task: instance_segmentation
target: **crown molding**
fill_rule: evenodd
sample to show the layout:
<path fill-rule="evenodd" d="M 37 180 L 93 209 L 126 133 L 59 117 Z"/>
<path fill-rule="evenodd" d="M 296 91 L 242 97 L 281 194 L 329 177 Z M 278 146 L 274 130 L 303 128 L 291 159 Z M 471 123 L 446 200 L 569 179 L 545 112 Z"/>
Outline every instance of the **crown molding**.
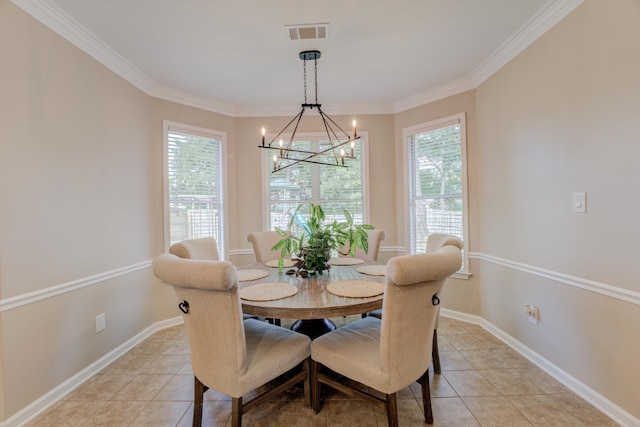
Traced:
<path fill-rule="evenodd" d="M 93 58 L 139 89 L 148 94 L 155 83 L 146 75 L 116 52 L 72 17 L 55 5 L 43 0 L 10 0 L 15 4 L 37 20 Z"/>
<path fill-rule="evenodd" d="M 146 94 L 153 97 L 233 117 L 267 117 L 288 116 L 296 114 L 300 109 L 296 106 L 269 106 L 231 105 L 158 84 L 120 55 L 64 11 L 45 0 L 10 0 L 16 5 L 62 37 L 89 55 Z M 469 75 L 417 94 L 399 100 L 392 103 L 380 103 L 326 106 L 325 111 L 329 114 L 393 114 L 417 107 L 476 88 L 581 4 L 585 0 L 550 0 L 544 7 Z"/>
<path fill-rule="evenodd" d="M 236 113 L 236 109 L 233 105 L 220 102 L 204 97 L 199 96 L 163 85 L 153 84 L 146 93 L 150 96 L 184 105 L 232 117 L 237 117 Z"/>
<path fill-rule="evenodd" d="M 474 82 L 468 77 L 463 77 L 412 96 L 405 98 L 394 103 L 394 112 L 397 113 L 414 108 L 452 96 L 456 95 L 475 88 Z"/>
<path fill-rule="evenodd" d="M 530 19 L 492 54 L 492 55 L 480 64 L 469 76 L 476 88 L 478 86 L 498 71 L 534 42 L 558 23 L 581 4 L 585 0 L 550 0 L 539 12 Z"/>

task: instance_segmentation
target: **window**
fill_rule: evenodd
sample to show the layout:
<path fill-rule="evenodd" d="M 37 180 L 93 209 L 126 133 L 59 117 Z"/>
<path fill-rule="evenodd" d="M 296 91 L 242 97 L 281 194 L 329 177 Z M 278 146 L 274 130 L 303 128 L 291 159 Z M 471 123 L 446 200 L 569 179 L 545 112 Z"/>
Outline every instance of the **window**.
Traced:
<path fill-rule="evenodd" d="M 467 225 L 466 147 L 465 114 L 461 114 L 405 129 L 403 133 L 405 144 L 407 166 L 406 171 L 408 215 L 408 237 L 410 254 L 425 253 L 427 237 L 432 233 L 444 233 L 454 235 L 462 239 L 465 245 L 463 266 L 461 272 L 468 274 Z"/>
<path fill-rule="evenodd" d="M 320 204 L 325 212 L 327 221 L 344 220 L 343 212 L 345 209 L 353 215 L 354 223 L 366 223 L 367 213 L 366 145 L 366 133 L 360 132 L 361 139 L 357 140 L 354 149 L 355 159 L 348 160 L 347 167 L 338 167 L 302 162 L 273 173 L 273 161 L 268 150 L 263 150 L 263 161 L 265 166 L 267 211 L 266 215 L 266 223 L 272 231 L 276 227 L 287 228 L 291 218 L 291 214 L 300 203 L 309 203 Z M 328 145 L 325 133 L 323 140 L 321 134 L 296 134 L 296 148 L 316 151 L 325 149 Z M 294 234 L 298 232 L 294 225 Z"/>
<path fill-rule="evenodd" d="M 223 155 L 226 136 L 224 133 L 167 122 L 164 129 L 165 139 L 165 240 L 170 245 L 178 241 L 210 236 L 215 238 L 221 258 L 224 258 L 224 216 Z"/>

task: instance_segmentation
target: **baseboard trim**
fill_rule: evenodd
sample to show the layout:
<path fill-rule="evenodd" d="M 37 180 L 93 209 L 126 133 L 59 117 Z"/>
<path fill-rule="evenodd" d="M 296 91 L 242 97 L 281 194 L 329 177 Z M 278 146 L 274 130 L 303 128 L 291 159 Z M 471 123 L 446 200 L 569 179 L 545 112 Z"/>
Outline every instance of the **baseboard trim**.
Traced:
<path fill-rule="evenodd" d="M 90 378 L 146 339 L 154 333 L 160 330 L 175 326 L 183 323 L 183 318 L 181 316 L 157 322 L 145 329 L 92 364 L 50 391 L 5 421 L 0 423 L 0 427 L 17 427 L 26 423 L 40 414 L 57 401 L 75 389 Z"/>
<path fill-rule="evenodd" d="M 578 395 L 622 426 L 635 427 L 640 426 L 640 420 L 583 383 L 575 378 L 526 346 L 491 323 L 481 317 L 464 313 L 442 308 L 441 313 L 443 316 L 462 321 L 479 325 L 509 346 Z"/>

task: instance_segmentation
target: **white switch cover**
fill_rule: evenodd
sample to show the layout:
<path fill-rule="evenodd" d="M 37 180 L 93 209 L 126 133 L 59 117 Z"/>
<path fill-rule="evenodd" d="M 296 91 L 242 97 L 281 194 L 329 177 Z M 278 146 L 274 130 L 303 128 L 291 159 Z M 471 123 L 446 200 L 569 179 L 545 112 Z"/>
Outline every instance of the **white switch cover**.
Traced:
<path fill-rule="evenodd" d="M 575 213 L 585 213 L 586 211 L 586 193 L 584 192 L 576 192 L 578 193 L 573 193 L 573 210 L 571 210 Z"/>
<path fill-rule="evenodd" d="M 103 313 L 96 316 L 96 333 L 100 332 L 106 328 L 106 321 L 105 314 Z"/>

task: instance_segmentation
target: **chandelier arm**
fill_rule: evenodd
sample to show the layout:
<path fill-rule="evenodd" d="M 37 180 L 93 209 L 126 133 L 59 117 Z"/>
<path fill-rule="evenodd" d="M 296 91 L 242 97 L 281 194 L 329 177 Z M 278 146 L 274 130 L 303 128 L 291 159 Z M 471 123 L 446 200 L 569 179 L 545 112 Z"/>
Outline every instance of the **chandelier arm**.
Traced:
<path fill-rule="evenodd" d="M 338 160 L 338 156 L 336 150 L 337 146 L 334 148 L 333 142 L 331 138 L 330 131 L 333 133 L 334 137 L 336 137 L 336 140 L 339 144 L 340 140 L 335 136 L 335 131 L 331 128 L 324 115 L 321 110 L 320 112 L 323 122 L 324 127 L 328 137 L 330 148 L 332 151 L 333 156 L 337 164 Z"/>
<path fill-rule="evenodd" d="M 343 130 L 331 117 L 327 115 L 322 111 L 321 111 L 319 107 L 319 111 L 321 115 L 327 119 L 335 126 L 349 139 L 351 138 L 348 133 Z"/>
<path fill-rule="evenodd" d="M 304 106 L 301 111 L 295 116 L 294 116 L 288 124 L 270 141 L 268 145 L 268 148 L 274 148 L 270 146 L 273 144 L 272 143 L 285 132 L 292 123 L 297 119 L 299 123 L 301 118 L 304 113 Z"/>
<path fill-rule="evenodd" d="M 306 109 L 307 108 L 303 105 L 301 111 L 297 117 L 298 117 L 295 126 L 287 144 L 287 151 L 291 151 L 291 147 L 292 145 L 300 122 Z"/>
<path fill-rule="evenodd" d="M 338 164 L 309 160 L 311 158 L 316 156 L 311 156 L 305 159 L 298 159 L 290 163 L 283 166 L 278 165 L 277 169 L 276 169 L 271 173 L 276 172 L 282 170 L 301 162 L 308 163 L 331 166 L 340 167 L 344 167 L 346 168 L 348 166 Z"/>

